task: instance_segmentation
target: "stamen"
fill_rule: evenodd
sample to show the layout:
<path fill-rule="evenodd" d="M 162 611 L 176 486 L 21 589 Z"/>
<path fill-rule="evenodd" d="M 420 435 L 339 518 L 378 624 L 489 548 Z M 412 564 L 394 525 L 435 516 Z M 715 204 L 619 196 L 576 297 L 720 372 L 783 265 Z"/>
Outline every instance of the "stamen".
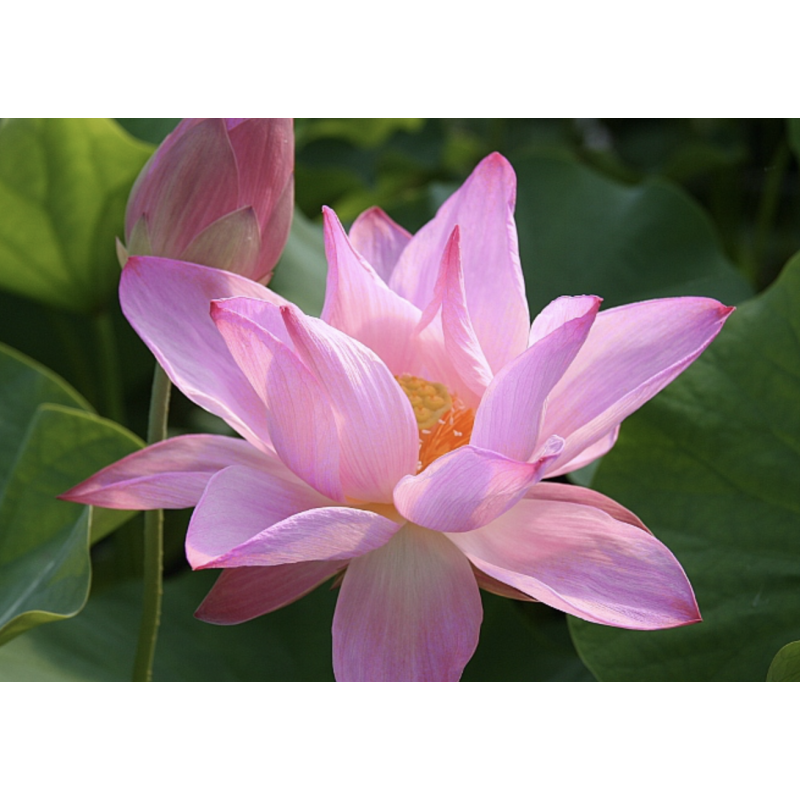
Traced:
<path fill-rule="evenodd" d="M 404 375 L 396 378 L 411 404 L 418 426 L 420 430 L 430 429 L 445 414 L 452 408 L 452 399 L 444 384 L 431 382 L 411 375 Z"/>
<path fill-rule="evenodd" d="M 436 459 L 457 448 L 469 443 L 475 417 L 475 411 L 465 406 L 458 396 L 450 393 L 443 384 L 430 382 L 410 375 L 404 375 L 396 378 L 411 403 L 420 432 L 420 447 L 417 473 L 421 472 Z"/>

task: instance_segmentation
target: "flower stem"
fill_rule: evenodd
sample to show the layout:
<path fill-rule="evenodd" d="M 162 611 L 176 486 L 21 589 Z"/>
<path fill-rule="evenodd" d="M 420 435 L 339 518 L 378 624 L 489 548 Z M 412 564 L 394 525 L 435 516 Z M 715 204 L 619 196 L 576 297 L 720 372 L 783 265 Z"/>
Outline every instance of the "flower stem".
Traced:
<path fill-rule="evenodd" d="M 163 559 L 163 511 L 159 509 L 144 512 L 144 601 L 133 674 L 133 681 L 148 681 L 152 679 L 152 670 L 161 611 Z M 148 445 L 164 440 L 167 434 L 167 422 L 171 383 L 161 366 L 156 364 L 152 387 L 147 439 Z"/>

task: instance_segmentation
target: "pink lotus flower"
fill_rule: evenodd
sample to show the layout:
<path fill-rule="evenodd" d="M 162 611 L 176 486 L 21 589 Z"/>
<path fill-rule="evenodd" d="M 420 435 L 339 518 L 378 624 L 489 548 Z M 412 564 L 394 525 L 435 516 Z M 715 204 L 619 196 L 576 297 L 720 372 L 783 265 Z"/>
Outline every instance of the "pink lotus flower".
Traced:
<path fill-rule="evenodd" d="M 309 317 L 269 290 L 235 275 L 162 259 L 134 257 L 122 273 L 121 299 L 124 312 L 178 387 L 200 406 L 224 418 L 244 439 L 189 434 L 151 446 L 112 465 L 69 492 L 66 499 L 117 508 L 195 507 L 185 547 L 191 567 L 224 570 L 196 615 L 217 624 L 239 623 L 291 603 L 334 575 L 342 579 L 333 625 L 333 668 L 339 680 L 457 680 L 476 647 L 483 613 L 478 587 L 506 596 L 540 601 L 589 621 L 634 629 L 670 628 L 701 619 L 691 587 L 677 560 L 628 509 L 587 488 L 540 481 L 579 468 L 611 449 L 621 421 L 685 369 L 715 337 L 732 309 L 706 298 L 674 298 L 633 304 L 598 313 L 599 297 L 560 297 L 529 324 L 513 216 L 516 178 L 504 157 L 489 155 L 432 220 L 413 237 L 375 208 L 360 215 L 347 237 L 333 211 L 324 211 L 329 270 L 326 301 L 321 320 Z"/>
<path fill-rule="evenodd" d="M 158 255 L 211 266 L 239 273 L 251 279 L 267 283 L 287 240 L 292 219 L 294 195 L 294 142 L 291 119 L 186 119 L 166 138 L 139 175 L 131 193 L 126 213 L 126 239 L 128 247 L 121 260 L 129 254 Z"/>

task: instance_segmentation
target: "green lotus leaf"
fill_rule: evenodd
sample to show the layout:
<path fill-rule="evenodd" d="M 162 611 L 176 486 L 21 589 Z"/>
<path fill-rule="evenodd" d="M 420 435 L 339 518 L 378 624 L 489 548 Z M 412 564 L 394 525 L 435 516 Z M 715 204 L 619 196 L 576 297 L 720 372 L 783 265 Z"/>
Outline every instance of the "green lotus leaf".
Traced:
<path fill-rule="evenodd" d="M 76 614 L 86 601 L 91 577 L 89 546 L 129 519 L 134 512 L 97 509 L 94 518 L 85 507 L 57 500 L 58 495 L 102 467 L 141 447 L 141 441 L 119 425 L 96 416 L 80 396 L 50 371 L 0 345 L 0 436 L 4 444 L 0 451 L 0 644 L 36 625 Z"/>
<path fill-rule="evenodd" d="M 0 287 L 58 308 L 85 313 L 100 309 L 117 288 L 120 270 L 115 253 L 115 237 L 123 237 L 124 211 L 131 185 L 154 148 L 127 135 L 116 123 L 106 119 L 9 119 L 0 124 Z"/>
<path fill-rule="evenodd" d="M 614 629 L 570 619 L 571 632 L 579 652 L 596 677 L 606 680 L 763 680 L 773 657 L 781 646 L 800 637 L 800 413 L 800 253 L 789 262 L 778 281 L 760 296 L 741 305 L 707 352 L 683 375 L 623 424 L 619 442 L 603 461 L 591 486 L 632 509 L 677 556 L 693 585 L 704 621 L 699 624 L 667 631 L 641 632 Z"/>

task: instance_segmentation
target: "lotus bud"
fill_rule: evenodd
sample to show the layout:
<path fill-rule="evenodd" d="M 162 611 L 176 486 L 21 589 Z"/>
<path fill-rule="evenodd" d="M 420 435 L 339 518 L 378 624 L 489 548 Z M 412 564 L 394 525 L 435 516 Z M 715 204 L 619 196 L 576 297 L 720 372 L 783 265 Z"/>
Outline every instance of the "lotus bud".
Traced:
<path fill-rule="evenodd" d="M 155 255 L 214 267 L 237 273 L 264 284 L 268 282 L 288 238 L 294 204 L 294 139 L 291 119 L 184 119 L 164 141 L 145 166 L 135 182 L 127 205 L 125 225 L 126 247 L 118 246 L 118 253 L 123 264 L 128 255 Z"/>

